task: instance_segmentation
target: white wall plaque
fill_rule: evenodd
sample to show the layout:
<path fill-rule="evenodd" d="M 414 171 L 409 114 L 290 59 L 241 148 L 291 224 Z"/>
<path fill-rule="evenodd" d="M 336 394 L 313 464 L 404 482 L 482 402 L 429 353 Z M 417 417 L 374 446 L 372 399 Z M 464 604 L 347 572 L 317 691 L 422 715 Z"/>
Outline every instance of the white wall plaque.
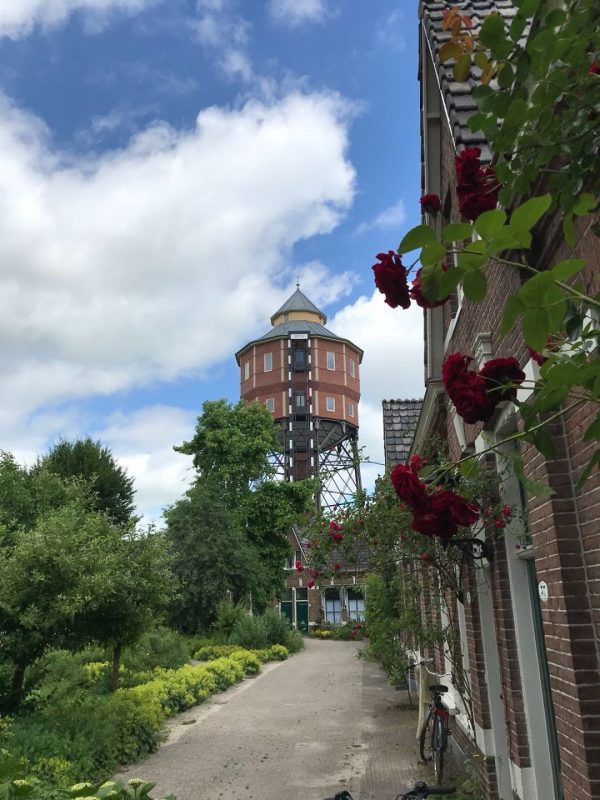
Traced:
<path fill-rule="evenodd" d="M 548 600 L 549 595 L 548 586 L 545 581 L 540 581 L 538 585 L 539 596 L 542 601 L 545 602 Z"/>

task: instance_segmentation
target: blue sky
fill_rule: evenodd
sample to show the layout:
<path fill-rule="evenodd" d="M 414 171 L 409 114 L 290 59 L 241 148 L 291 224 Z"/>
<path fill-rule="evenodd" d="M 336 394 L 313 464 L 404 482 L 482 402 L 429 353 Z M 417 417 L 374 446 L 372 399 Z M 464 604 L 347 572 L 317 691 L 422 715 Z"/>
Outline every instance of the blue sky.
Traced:
<path fill-rule="evenodd" d="M 404 230 L 419 222 L 419 103 L 417 73 L 417 3 L 340 0 L 23 0 L 0 4 L 0 233 L 1 274 L 0 357 L 2 363 L 1 446 L 29 464 L 59 438 L 89 435 L 104 440 L 136 479 L 139 511 L 151 519 L 182 494 L 190 477 L 188 462 L 171 448 L 190 435 L 204 399 L 239 398 L 239 377 L 233 354 L 248 340 L 267 331 L 270 316 L 292 291 L 298 274 L 304 292 L 327 313 L 331 330 L 354 341 L 366 351 L 362 372 L 361 441 L 372 460 L 382 461 L 381 399 L 422 395 L 422 322 L 418 309 L 392 311 L 374 291 L 371 268 L 376 252 L 395 248 Z M 365 467 L 365 482 L 370 484 L 379 468 Z"/>

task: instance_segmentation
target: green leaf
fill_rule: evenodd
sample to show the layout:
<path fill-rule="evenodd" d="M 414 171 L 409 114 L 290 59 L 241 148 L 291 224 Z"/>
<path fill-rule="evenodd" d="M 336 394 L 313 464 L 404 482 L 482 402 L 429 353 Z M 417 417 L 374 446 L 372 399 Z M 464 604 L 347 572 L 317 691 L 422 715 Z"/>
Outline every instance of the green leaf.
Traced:
<path fill-rule="evenodd" d="M 457 61 L 453 68 L 453 77 L 455 81 L 460 82 L 466 81 L 469 76 L 471 65 L 471 57 L 470 53 L 464 53 Z"/>
<path fill-rule="evenodd" d="M 534 432 L 531 438 L 533 443 L 537 450 L 543 454 L 548 459 L 553 459 L 556 455 L 556 449 L 554 444 L 548 433 L 542 428 Z"/>
<path fill-rule="evenodd" d="M 479 270 L 467 272 L 463 280 L 463 288 L 465 295 L 471 302 L 478 303 L 485 298 L 487 290 L 487 281 L 485 275 Z"/>
<path fill-rule="evenodd" d="M 561 262 L 553 267 L 551 271 L 550 271 L 556 281 L 564 281 L 581 270 L 587 263 L 585 259 L 570 259 Z"/>
<path fill-rule="evenodd" d="M 428 244 L 436 242 L 436 237 L 433 229 L 426 225 L 421 224 L 411 229 L 403 238 L 398 248 L 398 254 L 406 253 Z"/>
<path fill-rule="evenodd" d="M 591 459 L 588 463 L 584 471 L 576 484 L 576 489 L 581 490 L 586 481 L 590 476 L 593 472 L 594 468 L 600 465 L 600 449 L 598 449 L 593 455 Z"/>
<path fill-rule="evenodd" d="M 459 266 L 468 270 L 480 268 L 487 261 L 487 256 L 484 251 L 485 249 L 485 242 L 479 240 L 468 244 L 464 250 L 458 254 L 457 260 Z"/>
<path fill-rule="evenodd" d="M 492 13 L 487 16 L 484 21 L 479 34 L 480 41 L 487 47 L 492 48 L 500 42 L 504 36 L 504 25 L 503 18 L 497 13 Z"/>
<path fill-rule="evenodd" d="M 469 129 L 473 132 L 477 132 L 481 130 L 488 120 L 488 116 L 482 112 L 476 112 L 470 116 L 467 122 Z"/>
<path fill-rule="evenodd" d="M 473 226 L 467 223 L 452 223 L 445 226 L 442 230 L 442 243 L 451 243 L 456 241 L 460 241 L 472 238 Z"/>
<path fill-rule="evenodd" d="M 432 266 L 439 263 L 443 259 L 446 254 L 446 248 L 442 245 L 435 242 L 434 243 L 425 245 L 421 252 L 420 259 L 423 266 Z"/>
<path fill-rule="evenodd" d="M 463 278 L 465 274 L 464 270 L 458 267 L 450 269 L 441 275 L 438 284 L 439 296 L 435 299 L 441 299 L 446 297 L 452 293 Z"/>
<path fill-rule="evenodd" d="M 574 229 L 573 214 L 568 212 L 564 217 L 563 222 L 563 232 L 565 239 L 567 243 L 570 247 L 574 248 L 576 244 L 575 227 Z"/>
<path fill-rule="evenodd" d="M 570 386 L 562 385 L 548 390 L 537 396 L 535 400 L 535 407 L 539 413 L 545 413 L 549 411 L 558 409 L 567 397 L 570 390 Z"/>
<path fill-rule="evenodd" d="M 588 427 L 585 432 L 583 436 L 583 441 L 587 442 L 600 439 L 600 413 L 598 413 L 595 419 Z"/>
<path fill-rule="evenodd" d="M 591 212 L 596 206 L 597 202 L 593 195 L 586 193 L 582 193 L 579 197 L 573 209 L 573 213 L 577 216 L 583 216 Z"/>
<path fill-rule="evenodd" d="M 520 128 L 526 118 L 528 109 L 529 107 L 527 102 L 523 99 L 517 99 L 510 103 L 505 115 L 505 124 L 512 128 Z"/>
<path fill-rule="evenodd" d="M 502 210 L 498 209 L 494 209 L 481 213 L 475 222 L 475 229 L 480 236 L 484 239 L 488 239 L 504 227 L 507 217 L 506 213 Z"/>
<path fill-rule="evenodd" d="M 549 193 L 544 195 L 532 198 L 524 203 L 512 212 L 510 223 L 511 225 L 525 230 L 530 231 L 539 220 L 549 209 L 552 201 L 552 197 Z"/>
<path fill-rule="evenodd" d="M 546 311 L 541 308 L 528 308 L 523 310 L 523 332 L 526 343 L 532 348 L 538 352 L 543 349 L 547 341 L 550 330 L 550 325 Z"/>
<path fill-rule="evenodd" d="M 540 4 L 540 0 L 517 0 L 516 3 L 519 9 L 519 16 L 530 17 L 534 15 L 538 9 Z"/>
<path fill-rule="evenodd" d="M 501 88 L 508 88 L 512 85 L 514 78 L 514 74 L 512 66 L 507 62 L 500 70 L 498 74 L 498 83 Z"/>
<path fill-rule="evenodd" d="M 489 255 L 495 255 L 507 249 L 527 247 L 531 244 L 531 235 L 526 231 L 520 231 L 510 226 L 507 226 L 502 229 L 486 243 L 486 253 Z"/>
<path fill-rule="evenodd" d="M 507 299 L 504 310 L 500 331 L 502 336 L 505 336 L 510 330 L 518 317 L 522 315 L 524 307 L 520 299 L 517 295 L 512 295 Z"/>
<path fill-rule="evenodd" d="M 523 285 L 519 291 L 519 296 L 525 306 L 530 308 L 539 307 L 545 303 L 544 298 L 552 285 L 554 280 L 550 271 L 539 273 L 528 279 Z"/>
<path fill-rule="evenodd" d="M 563 322 L 567 309 L 566 298 L 562 289 L 554 284 L 547 287 L 543 300 L 543 306 L 546 311 L 551 331 L 560 331 L 563 326 Z"/>
<path fill-rule="evenodd" d="M 524 471 L 523 463 L 521 458 L 517 458 L 512 462 L 515 473 L 518 479 L 530 494 L 539 498 L 549 497 L 555 494 L 554 490 L 546 484 L 533 480 L 526 475 Z"/>

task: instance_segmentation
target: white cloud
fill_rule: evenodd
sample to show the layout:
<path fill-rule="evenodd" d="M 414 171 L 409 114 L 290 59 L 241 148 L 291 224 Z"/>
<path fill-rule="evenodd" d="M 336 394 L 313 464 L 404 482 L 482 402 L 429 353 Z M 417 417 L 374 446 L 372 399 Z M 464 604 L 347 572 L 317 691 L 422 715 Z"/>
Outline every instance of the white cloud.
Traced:
<path fill-rule="evenodd" d="M 30 33 L 37 24 L 46 27 L 56 26 L 65 22 L 72 13 L 81 12 L 96 25 L 110 13 L 119 11 L 131 14 L 138 13 L 163 0 L 4 0 L 0 4 L 0 36 L 6 36 L 15 39 L 22 37 Z"/>
<path fill-rule="evenodd" d="M 98 439 L 108 446 L 119 463 L 135 478 L 136 506 L 143 515 L 145 522 L 159 522 L 163 509 L 180 498 L 191 483 L 194 473 L 191 457 L 175 452 L 172 446 L 182 444 L 184 440 L 189 440 L 193 435 L 197 414 L 176 407 L 156 405 L 139 410 L 129 414 L 119 413 L 113 414 L 107 421 L 106 426 L 92 434 L 93 438 Z"/>
<path fill-rule="evenodd" d="M 185 375 L 203 376 L 253 336 L 263 333 L 269 318 L 293 288 L 297 268 L 291 261 L 292 246 L 300 240 L 332 231 L 352 201 L 355 175 L 346 157 L 349 107 L 336 95 L 293 93 L 269 104 L 249 102 L 237 109 L 208 108 L 199 114 L 195 128 L 180 132 L 162 123 L 147 128 L 123 149 L 84 158 L 55 151 L 47 128 L 37 118 L 0 99 L 0 294 L 4 302 L 0 322 L 0 366 L 3 378 L 0 436 L 4 447 L 17 450 L 26 458 L 41 451 L 45 439 L 64 429 L 87 433 L 86 420 L 77 419 L 77 411 L 52 411 L 84 397 L 111 393 Z M 317 302 L 333 301 L 343 295 L 349 284 L 348 275 L 330 279 L 323 264 L 311 263 L 298 267 L 307 292 L 321 284 Z"/>
<path fill-rule="evenodd" d="M 360 224 L 354 231 L 354 235 L 361 235 L 369 230 L 376 229 L 386 230 L 399 229 L 402 224 L 406 221 L 406 213 L 403 201 L 399 200 L 398 202 L 383 210 L 371 220 Z"/>
<path fill-rule="evenodd" d="M 413 305 L 409 310 L 393 309 L 386 305 L 381 294 L 376 291 L 369 297 L 362 296 L 356 302 L 341 309 L 328 325 L 333 332 L 352 341 L 364 350 L 364 358 L 360 370 L 361 389 L 359 443 L 364 448 L 364 454 L 374 462 L 384 462 L 382 409 L 381 405 L 382 399 L 419 398 L 424 395 L 423 318 L 421 309 Z M 375 465 L 362 465 L 363 484 L 371 489 L 376 475 L 384 473 L 384 466 Z"/>
<path fill-rule="evenodd" d="M 321 22 L 328 16 L 328 9 L 326 0 L 271 0 L 269 8 L 273 20 L 279 24 L 292 28 L 310 23 Z"/>
<path fill-rule="evenodd" d="M 247 47 L 251 26 L 249 22 L 235 11 L 235 4 L 230 0 L 200 0 L 197 4 L 198 17 L 189 21 L 189 26 L 196 40 L 212 54 L 219 69 L 228 80 L 252 81 L 255 77 L 251 59 L 247 51 Z"/>

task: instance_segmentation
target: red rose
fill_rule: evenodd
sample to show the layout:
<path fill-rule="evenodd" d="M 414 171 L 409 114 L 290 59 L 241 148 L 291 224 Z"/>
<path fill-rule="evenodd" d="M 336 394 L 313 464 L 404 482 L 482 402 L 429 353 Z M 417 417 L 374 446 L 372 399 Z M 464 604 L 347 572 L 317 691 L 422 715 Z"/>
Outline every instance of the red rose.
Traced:
<path fill-rule="evenodd" d="M 298 572 L 302 572 L 304 570 L 304 566 L 301 561 L 296 561 L 295 564 L 295 568 Z"/>
<path fill-rule="evenodd" d="M 479 157 L 481 153 L 479 148 L 473 147 L 464 149 L 456 158 L 455 162 L 457 181 L 456 191 L 461 213 L 465 218 L 474 221 L 484 211 L 496 208 L 499 186 L 494 168 L 489 166 L 482 166 Z"/>
<path fill-rule="evenodd" d="M 515 400 L 518 388 L 513 384 L 520 384 L 525 378 L 525 374 L 521 369 L 517 360 L 511 356 L 507 358 L 498 358 L 487 361 L 478 374 L 486 381 L 486 389 L 491 400 L 496 404 L 503 400 Z"/>
<path fill-rule="evenodd" d="M 590 66 L 588 72 L 591 75 L 599 75 L 600 73 L 600 66 L 597 62 L 593 62 Z"/>
<path fill-rule="evenodd" d="M 412 509 L 425 508 L 428 504 L 428 498 L 425 485 L 410 468 L 404 465 L 398 465 L 393 469 L 390 477 L 395 490 L 399 498 L 407 503 Z"/>
<path fill-rule="evenodd" d="M 419 454 L 415 454 L 409 458 L 409 467 L 414 473 L 418 473 L 427 463 L 427 459 L 422 458 Z"/>
<path fill-rule="evenodd" d="M 332 532 L 331 537 L 334 541 L 339 542 L 340 542 L 344 539 L 344 535 L 342 533 L 338 532 Z"/>
<path fill-rule="evenodd" d="M 438 513 L 432 510 L 421 512 L 415 511 L 413 515 L 412 529 L 428 537 L 437 537 L 444 541 L 449 540 L 457 531 L 457 525 L 448 514 Z"/>
<path fill-rule="evenodd" d="M 406 270 L 401 262 L 400 256 L 392 250 L 387 253 L 379 253 L 376 257 L 381 263 L 372 266 L 375 276 L 375 285 L 380 292 L 385 295 L 385 302 L 393 308 L 400 306 L 405 309 L 409 308 L 410 302 Z"/>
<path fill-rule="evenodd" d="M 506 521 L 500 518 L 496 518 L 494 523 L 496 528 L 501 529 L 503 529 L 506 525 Z"/>
<path fill-rule="evenodd" d="M 422 552 L 419 557 L 421 561 L 427 562 L 431 562 L 432 561 L 431 557 L 428 553 L 424 552 Z"/>
<path fill-rule="evenodd" d="M 479 520 L 481 512 L 479 505 L 464 498 L 451 490 L 442 490 L 436 492 L 432 498 L 432 508 L 447 511 L 454 522 L 461 527 L 469 527 Z"/>
<path fill-rule="evenodd" d="M 429 309 L 441 306 L 451 297 L 448 294 L 446 297 L 436 301 L 430 301 L 423 295 L 421 285 L 421 279 L 420 277 L 422 269 L 420 268 L 417 272 L 408 295 L 422 308 Z M 442 268 L 445 273 L 448 269 L 446 264 L 442 263 Z"/>
<path fill-rule="evenodd" d="M 341 568 L 341 564 L 339 563 L 335 563 L 334 565 L 334 569 L 335 571 L 339 571 Z"/>
<path fill-rule="evenodd" d="M 546 362 L 547 358 L 543 355 L 529 347 L 526 347 L 529 353 L 531 358 L 540 366 L 541 366 Z"/>
<path fill-rule="evenodd" d="M 437 213 L 441 208 L 441 204 L 440 197 L 436 194 L 431 193 L 424 195 L 420 198 L 420 203 L 422 212 Z"/>
<path fill-rule="evenodd" d="M 314 582 L 313 580 L 309 580 L 307 583 L 307 588 L 313 588 L 314 584 Z"/>
<path fill-rule="evenodd" d="M 472 359 L 459 353 L 449 355 L 443 365 L 442 372 L 443 383 L 447 393 L 454 404 L 459 415 L 467 422 L 471 424 L 489 419 L 494 410 L 494 406 L 487 394 L 485 381 L 477 373 L 467 368 Z"/>
<path fill-rule="evenodd" d="M 512 516 L 512 510 L 510 506 L 508 505 L 504 505 L 501 510 L 503 515 L 508 518 Z"/>

